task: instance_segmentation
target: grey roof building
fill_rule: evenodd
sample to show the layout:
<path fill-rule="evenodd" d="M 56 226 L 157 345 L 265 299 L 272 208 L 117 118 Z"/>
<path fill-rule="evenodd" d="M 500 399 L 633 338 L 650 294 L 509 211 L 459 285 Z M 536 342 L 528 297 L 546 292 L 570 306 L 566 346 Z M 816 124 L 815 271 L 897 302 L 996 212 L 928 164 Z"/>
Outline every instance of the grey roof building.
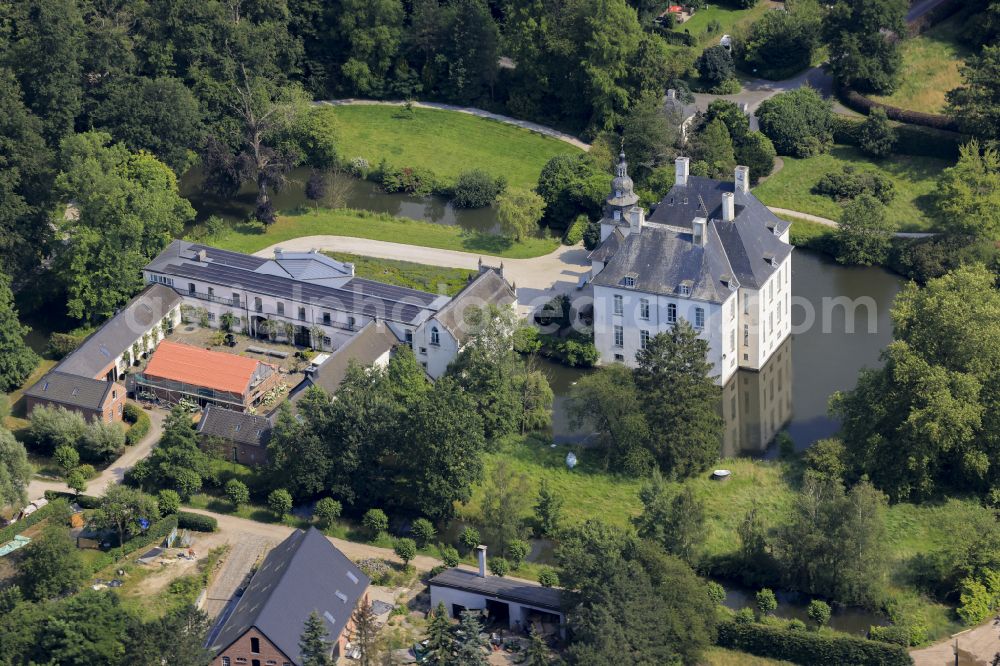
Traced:
<path fill-rule="evenodd" d="M 364 573 L 314 527 L 304 531 L 296 531 L 268 554 L 231 612 L 223 614 L 207 638 L 207 646 L 216 656 L 214 663 L 250 663 L 252 640 L 256 637 L 258 649 L 255 658 L 260 659 L 265 647 L 273 646 L 287 662 L 297 665 L 302 664 L 299 643 L 306 620 L 315 611 L 325 622 L 334 654 L 341 654 L 348 638 L 345 634 L 356 606 L 365 595 L 370 581 Z M 240 640 L 250 635 L 251 642 Z"/>
<path fill-rule="evenodd" d="M 517 303 L 516 293 L 513 286 L 503 278 L 502 267 L 493 268 L 481 265 L 479 275 L 475 277 L 433 317 L 462 344 L 468 339 L 472 327 L 463 319 L 472 308 L 494 305 L 500 307 L 510 306 Z"/>
<path fill-rule="evenodd" d="M 272 429 L 272 422 L 268 417 L 255 415 L 223 408 L 209 403 L 203 412 L 196 430 L 202 435 L 218 437 L 233 443 L 265 448 L 269 442 Z"/>
<path fill-rule="evenodd" d="M 79 409 L 88 412 L 101 411 L 107 402 L 109 394 L 114 390 L 122 391 L 123 387 L 117 383 L 74 375 L 53 369 L 23 393 L 25 397 L 40 402 L 54 403 L 70 409 Z"/>

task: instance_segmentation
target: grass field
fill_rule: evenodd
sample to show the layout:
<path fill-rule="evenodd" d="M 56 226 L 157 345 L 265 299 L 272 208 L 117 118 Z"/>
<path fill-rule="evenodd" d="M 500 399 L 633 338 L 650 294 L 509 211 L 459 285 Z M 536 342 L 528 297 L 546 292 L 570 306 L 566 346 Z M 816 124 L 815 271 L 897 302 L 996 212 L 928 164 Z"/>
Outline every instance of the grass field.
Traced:
<path fill-rule="evenodd" d="M 903 64 L 898 88 L 893 94 L 886 96 L 870 96 L 874 100 L 903 108 L 930 113 L 942 113 L 946 104 L 945 93 L 959 86 L 963 81 L 958 69 L 971 52 L 955 39 L 966 18 L 965 12 L 960 12 L 917 36 L 902 43 Z"/>
<path fill-rule="evenodd" d="M 705 651 L 701 662 L 701 666 L 794 666 L 791 662 L 781 661 L 760 657 L 740 652 L 717 647 L 713 647 Z"/>
<path fill-rule="evenodd" d="M 943 169 L 952 165 L 948 161 L 936 158 L 909 156 L 895 156 L 885 160 L 873 161 L 854 147 L 837 145 L 828 153 L 804 159 L 783 157 L 784 168 L 754 189 L 754 194 L 765 204 L 838 220 L 841 213 L 842 206 L 829 197 L 813 194 L 811 189 L 825 173 L 833 171 L 840 172 L 844 166 L 850 165 L 860 170 L 877 171 L 892 179 L 896 190 L 895 198 L 887 207 L 887 215 L 900 231 L 925 231 L 934 229 L 936 222 L 931 216 L 932 198 L 936 182 Z"/>
<path fill-rule="evenodd" d="M 770 9 L 770 2 L 760 2 L 750 9 L 739 9 L 734 6 L 712 3 L 697 12 L 685 23 L 675 26 L 674 30 L 681 32 L 687 31 L 698 39 L 700 45 L 706 46 L 717 43 L 723 34 L 732 34 L 737 26 L 748 25 L 759 19 Z M 722 26 L 717 31 L 708 33 L 708 25 L 716 21 Z"/>
<path fill-rule="evenodd" d="M 463 269 L 440 267 L 404 261 L 382 259 L 348 253 L 332 252 L 323 253 L 339 261 L 354 263 L 355 273 L 358 277 L 376 280 L 385 283 L 436 293 L 455 295 L 467 284 L 470 277 L 474 275 L 473 271 Z"/>
<path fill-rule="evenodd" d="M 338 235 L 394 242 L 403 242 L 413 245 L 517 258 L 527 258 L 545 255 L 559 246 L 559 238 L 529 238 L 517 243 L 498 236 L 466 232 L 459 228 L 369 212 L 346 209 L 320 209 L 289 215 L 280 215 L 278 221 L 265 231 L 259 226 L 244 223 L 233 225 L 222 234 L 204 240 L 213 246 L 245 253 L 252 253 L 279 242 L 308 235 Z"/>
<path fill-rule="evenodd" d="M 566 469 L 565 461 L 566 447 L 550 448 L 545 441 L 513 439 L 487 458 L 487 475 L 501 457 L 528 478 L 532 497 L 543 478 L 561 496 L 573 499 L 564 506 L 565 521 L 572 524 L 596 517 L 625 528 L 642 509 L 638 494 L 641 481 L 604 472 L 596 460 L 596 454 L 584 449 L 575 451 L 579 462 L 573 471 Z M 954 525 L 967 524 L 976 513 L 989 511 L 973 500 L 951 499 L 941 503 L 897 504 L 888 508 L 887 517 L 891 565 L 889 593 L 895 600 L 903 617 L 926 626 L 929 640 L 935 640 L 961 629 L 950 607 L 925 597 L 905 584 L 908 565 L 914 555 L 936 553 L 948 542 Z M 710 481 L 707 475 L 685 481 L 706 504 L 707 526 L 706 554 L 709 558 L 735 552 L 740 547 L 736 528 L 752 503 L 756 502 L 766 524 L 774 526 L 784 521 L 793 507 L 797 475 L 792 465 L 778 461 L 756 461 L 748 459 L 727 459 L 720 466 L 732 470 L 732 477 L 724 483 Z M 483 498 L 483 486 L 475 487 L 471 501 L 458 509 L 460 517 L 474 522 L 478 518 Z"/>
<path fill-rule="evenodd" d="M 335 114 L 339 125 L 338 153 L 344 161 L 363 156 L 374 168 L 383 157 L 391 164 L 401 167 L 426 167 L 450 183 L 463 171 L 479 168 L 506 178 L 510 187 L 533 188 L 544 165 L 552 156 L 564 154 L 575 155 L 582 151 L 568 143 L 514 126 L 460 112 L 415 108 L 409 113 L 398 107 L 373 105 L 331 107 L 330 112 Z"/>

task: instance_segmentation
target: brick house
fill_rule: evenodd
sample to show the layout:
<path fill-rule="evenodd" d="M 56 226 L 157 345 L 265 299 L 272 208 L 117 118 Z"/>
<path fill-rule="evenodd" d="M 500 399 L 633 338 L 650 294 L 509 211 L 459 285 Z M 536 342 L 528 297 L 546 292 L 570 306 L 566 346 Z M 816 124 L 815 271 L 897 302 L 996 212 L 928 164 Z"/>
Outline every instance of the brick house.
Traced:
<path fill-rule="evenodd" d="M 268 417 L 242 413 L 209 404 L 205 409 L 198 424 L 197 429 L 204 445 L 210 438 L 219 438 L 225 445 L 224 458 L 241 464 L 255 466 L 267 464 L 267 445 L 270 439 L 272 424 Z"/>
<path fill-rule="evenodd" d="M 58 371 L 51 371 L 25 392 L 26 410 L 28 416 L 39 405 L 54 407 L 60 406 L 79 413 L 89 420 L 100 420 L 106 423 L 118 422 L 122 420 L 123 409 L 126 399 L 126 387 L 118 382 L 111 382 L 74 375 Z"/>
<path fill-rule="evenodd" d="M 205 644 L 214 655 L 213 666 L 302 666 L 299 643 L 307 619 L 314 610 L 324 619 L 329 636 L 331 655 L 336 658 L 344 654 L 351 630 L 351 619 L 358 602 L 367 598 L 368 577 L 317 529 L 311 528 L 307 531 L 296 531 L 268 554 L 231 612 L 224 611 L 208 636 Z"/>

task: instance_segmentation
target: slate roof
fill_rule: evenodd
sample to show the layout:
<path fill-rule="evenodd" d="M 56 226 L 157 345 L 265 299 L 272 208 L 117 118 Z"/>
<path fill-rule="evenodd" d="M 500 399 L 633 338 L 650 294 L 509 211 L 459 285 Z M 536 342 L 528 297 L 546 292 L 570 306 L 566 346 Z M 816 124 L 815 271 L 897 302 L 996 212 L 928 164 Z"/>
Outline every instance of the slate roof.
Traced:
<path fill-rule="evenodd" d="M 263 416 L 247 414 L 223 408 L 209 404 L 203 413 L 197 429 L 200 434 L 219 437 L 232 442 L 261 447 L 266 447 L 271 436 L 272 424 L 270 420 Z"/>
<path fill-rule="evenodd" d="M 341 277 L 324 274 L 326 263 L 314 258 L 307 267 L 292 259 L 287 271 L 279 262 L 183 241 L 176 240 L 146 266 L 145 270 L 176 278 L 178 282 L 186 278 L 300 302 L 306 302 L 367 316 L 407 323 L 421 323 L 429 311 L 437 310 L 446 298 L 425 292 L 355 277 Z M 183 285 L 179 284 L 174 287 L 182 291 Z M 293 277 L 292 272 L 298 273 L 301 277 Z M 198 258 L 203 251 L 204 261 Z"/>
<path fill-rule="evenodd" d="M 88 377 L 69 374 L 58 370 L 53 370 L 48 373 L 26 391 L 26 396 L 42 399 L 70 407 L 92 410 L 100 410 L 104 404 L 107 396 L 114 387 L 122 388 L 118 384 Z"/>
<path fill-rule="evenodd" d="M 477 593 L 496 599 L 525 604 L 560 613 L 564 612 L 562 604 L 562 594 L 559 589 L 543 587 L 537 584 L 496 576 L 480 577 L 478 572 L 456 568 L 447 569 L 430 580 L 430 585 Z"/>
<path fill-rule="evenodd" d="M 181 297 L 173 290 L 161 284 L 153 284 L 140 293 L 132 302 L 93 333 L 75 350 L 66 357 L 57 365 L 56 371 L 93 378 L 104 370 L 109 364 L 128 350 L 138 337 L 150 328 L 181 302 Z"/>
<path fill-rule="evenodd" d="M 607 237 L 603 243 L 596 248 L 588 255 L 588 259 L 592 261 L 599 261 L 604 262 L 618 251 L 619 247 L 625 236 L 617 227 L 613 232 Z"/>
<path fill-rule="evenodd" d="M 593 280 L 593 285 L 620 288 L 631 288 L 637 291 L 679 297 L 681 283 L 687 283 L 691 293 L 684 297 L 719 303 L 723 303 L 729 296 L 732 289 L 723 281 L 734 273 L 714 225 L 708 224 L 705 247 L 693 243 L 691 232 L 683 232 L 661 225 L 645 224 L 640 233 L 629 234 L 619 241 L 619 247 L 607 260 L 606 266 Z M 635 278 L 634 287 L 625 287 L 625 277 Z M 612 240 L 613 234 L 605 242 Z"/>
<path fill-rule="evenodd" d="M 464 321 L 465 311 L 471 307 L 481 307 L 485 304 L 491 304 L 500 307 L 517 303 L 515 291 L 498 270 L 489 268 L 484 270 L 470 282 L 434 316 L 455 338 L 461 346 L 470 337 L 471 329 Z"/>
<path fill-rule="evenodd" d="M 210 635 L 214 637 L 209 648 L 215 655 L 224 650 L 253 627 L 262 633 L 296 665 L 302 664 L 298 643 L 308 616 L 314 611 L 324 618 L 330 641 L 336 640 L 344 630 L 359 600 L 364 594 L 370 582 L 365 574 L 313 526 L 306 531 L 297 530 L 268 554 L 233 610 L 220 629 L 213 629 Z"/>
<path fill-rule="evenodd" d="M 319 386 L 331 395 L 336 393 L 347 372 L 350 362 L 354 360 L 364 367 L 372 365 L 377 359 L 401 342 L 385 323 L 373 320 L 367 324 L 347 342 L 332 353 L 328 359 L 298 385 L 289 399 L 296 403 L 303 395 L 306 388 L 315 385 Z"/>

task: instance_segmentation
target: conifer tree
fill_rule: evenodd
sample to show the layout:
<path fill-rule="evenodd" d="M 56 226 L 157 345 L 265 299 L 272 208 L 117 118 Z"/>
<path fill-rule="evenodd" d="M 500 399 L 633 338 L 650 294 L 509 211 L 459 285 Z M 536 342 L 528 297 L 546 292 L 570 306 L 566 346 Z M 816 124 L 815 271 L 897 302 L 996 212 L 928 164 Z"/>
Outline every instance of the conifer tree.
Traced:
<path fill-rule="evenodd" d="M 533 626 L 530 632 L 530 639 L 526 650 L 524 666 L 549 666 L 551 661 L 547 647 L 542 637 L 541 631 L 536 630 Z"/>
<path fill-rule="evenodd" d="M 372 608 L 371 602 L 365 597 L 358 605 L 352 617 L 353 623 L 353 628 L 351 636 L 352 642 L 360 651 L 359 662 L 361 666 L 372 666 L 375 662 L 375 640 L 377 631 L 376 622 L 376 616 Z"/>
<path fill-rule="evenodd" d="M 317 612 L 313 611 L 306 621 L 299 643 L 299 647 L 303 666 L 330 666 L 330 647 L 327 642 L 328 632 L 324 621 Z"/>
<path fill-rule="evenodd" d="M 440 602 L 436 608 L 431 613 L 427 636 L 427 650 L 424 662 L 430 666 L 448 666 L 452 663 L 455 643 L 451 630 L 451 625 L 443 602 Z"/>
<path fill-rule="evenodd" d="M 456 656 L 456 662 L 462 666 L 486 666 L 488 663 L 483 641 L 479 636 L 482 630 L 482 626 L 475 612 L 466 611 L 461 614 L 460 626 L 462 633 L 457 645 Z"/>
<path fill-rule="evenodd" d="M 39 362 L 39 358 L 26 344 L 24 338 L 30 329 L 19 322 L 17 310 L 14 306 L 9 277 L 0 273 L 0 391 L 9 392 L 21 386 Z"/>

